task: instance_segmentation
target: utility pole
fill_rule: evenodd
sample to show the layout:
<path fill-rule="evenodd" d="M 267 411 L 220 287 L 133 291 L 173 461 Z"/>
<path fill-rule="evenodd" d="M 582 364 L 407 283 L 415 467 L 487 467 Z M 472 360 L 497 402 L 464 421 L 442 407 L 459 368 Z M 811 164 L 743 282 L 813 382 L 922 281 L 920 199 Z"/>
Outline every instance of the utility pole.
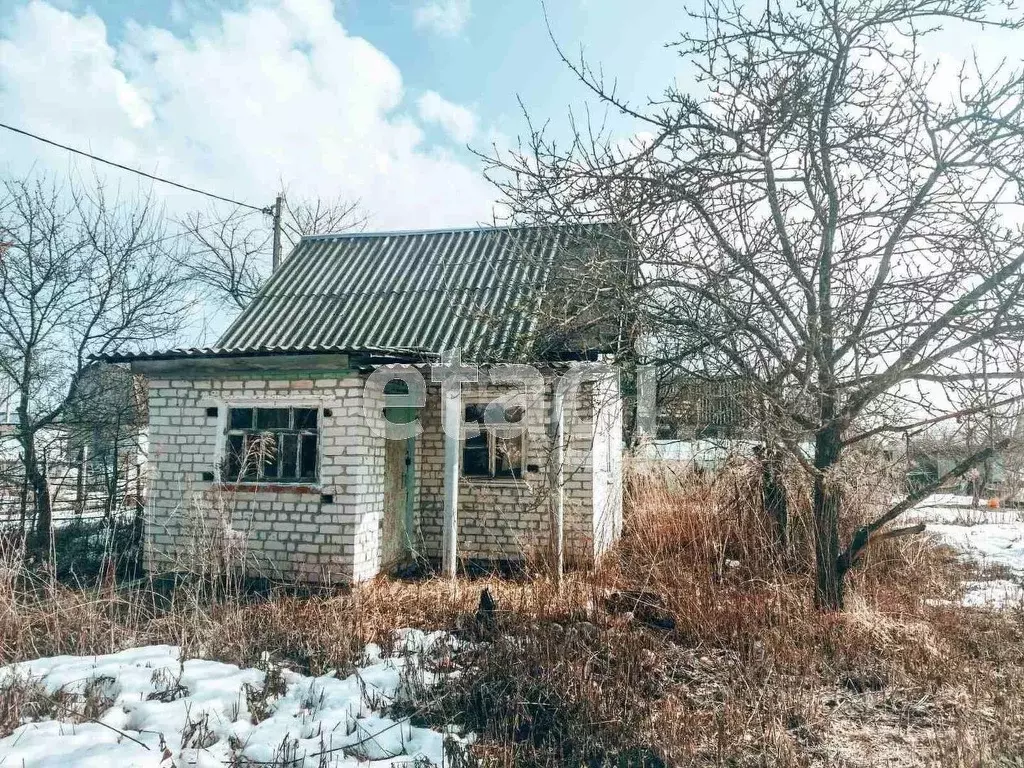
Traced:
<path fill-rule="evenodd" d="M 282 212 L 285 199 L 284 194 L 278 194 L 275 200 L 273 211 L 273 240 L 272 263 L 272 271 L 275 273 L 280 266 L 282 254 L 282 245 L 281 241 L 282 231 Z"/>

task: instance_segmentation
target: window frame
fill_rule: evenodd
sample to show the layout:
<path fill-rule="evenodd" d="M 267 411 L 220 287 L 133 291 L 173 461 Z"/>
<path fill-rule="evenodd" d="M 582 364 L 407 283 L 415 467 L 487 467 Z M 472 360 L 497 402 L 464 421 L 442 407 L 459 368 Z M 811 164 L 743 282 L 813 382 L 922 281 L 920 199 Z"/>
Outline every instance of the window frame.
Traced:
<path fill-rule="evenodd" d="M 485 408 L 496 401 L 493 397 L 482 399 L 464 399 L 462 404 L 461 423 L 464 430 L 460 440 L 461 446 L 459 458 L 460 477 L 473 482 L 519 483 L 526 478 L 528 464 L 529 428 L 527 421 L 528 407 L 519 403 L 504 404 L 504 408 L 522 408 L 523 425 L 519 434 L 512 437 L 500 437 L 495 430 L 478 421 L 468 422 L 466 418 L 466 411 L 472 407 Z M 464 433 L 467 423 L 479 423 L 480 434 L 486 438 L 486 444 L 488 470 L 487 474 L 477 473 L 467 474 L 465 468 L 465 454 L 469 437 Z M 519 444 L 520 458 L 518 472 L 497 473 L 498 450 L 497 445 L 499 440 L 517 440 Z"/>
<path fill-rule="evenodd" d="M 322 404 L 305 402 L 246 401 L 223 404 L 223 417 L 218 448 L 217 475 L 220 482 L 225 484 L 255 486 L 260 485 L 317 486 L 321 483 L 322 457 L 322 438 L 324 411 Z M 231 443 L 231 437 L 242 437 L 242 457 L 246 452 L 246 445 L 251 436 L 274 434 L 276 441 L 276 470 L 274 475 L 266 476 L 264 466 L 258 467 L 255 474 L 243 474 L 242 467 L 232 476 L 229 470 L 233 450 Z M 287 427 L 257 427 L 259 410 L 288 410 Z M 285 436 L 295 436 L 295 475 L 283 476 L 285 457 L 283 446 Z M 315 439 L 313 450 L 313 475 L 302 475 L 304 441 L 311 437 Z M 252 410 L 249 427 L 232 427 L 233 412 Z M 315 427 L 297 426 L 297 411 L 312 411 L 315 415 Z"/>

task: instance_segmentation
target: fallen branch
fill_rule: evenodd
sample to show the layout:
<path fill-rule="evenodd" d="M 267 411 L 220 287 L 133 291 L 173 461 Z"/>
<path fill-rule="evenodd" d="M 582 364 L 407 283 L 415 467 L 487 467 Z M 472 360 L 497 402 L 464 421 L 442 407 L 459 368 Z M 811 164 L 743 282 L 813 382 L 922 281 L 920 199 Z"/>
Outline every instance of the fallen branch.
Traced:
<path fill-rule="evenodd" d="M 887 534 L 874 535 L 881 528 L 914 506 L 946 483 L 950 479 L 961 476 L 977 465 L 987 460 L 1010 443 L 1010 439 L 1006 438 L 973 454 L 957 465 L 931 482 L 919 488 L 888 510 L 875 520 L 856 531 L 848 547 L 838 558 L 837 569 L 841 577 L 856 564 L 863 552 L 870 544 L 872 539 L 889 538 L 896 534 L 903 535 L 916 532 L 910 529 L 898 529 Z"/>

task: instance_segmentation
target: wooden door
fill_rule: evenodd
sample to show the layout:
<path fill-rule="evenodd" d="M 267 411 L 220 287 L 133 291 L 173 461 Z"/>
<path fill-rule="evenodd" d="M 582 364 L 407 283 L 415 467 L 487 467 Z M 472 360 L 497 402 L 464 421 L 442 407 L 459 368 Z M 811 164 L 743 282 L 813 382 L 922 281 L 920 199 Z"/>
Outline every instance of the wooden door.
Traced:
<path fill-rule="evenodd" d="M 385 452 L 385 478 L 383 523 L 381 532 L 382 566 L 387 568 L 401 558 L 405 548 L 406 474 L 406 460 L 408 449 L 406 440 L 387 440 Z"/>
<path fill-rule="evenodd" d="M 415 438 L 385 441 L 384 504 L 384 512 L 380 531 L 382 552 L 381 564 L 383 569 L 389 568 L 410 551 L 415 475 L 414 458 Z M 388 418 L 396 423 L 403 423 L 415 418 L 416 414 L 412 408 L 388 408 Z"/>

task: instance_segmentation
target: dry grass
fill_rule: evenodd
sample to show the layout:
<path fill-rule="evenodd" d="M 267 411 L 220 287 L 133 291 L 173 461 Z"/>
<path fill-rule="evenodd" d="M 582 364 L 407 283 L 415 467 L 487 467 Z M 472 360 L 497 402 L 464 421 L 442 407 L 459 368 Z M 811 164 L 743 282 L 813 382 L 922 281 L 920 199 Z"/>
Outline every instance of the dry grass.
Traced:
<path fill-rule="evenodd" d="M 922 538 L 884 542 L 853 575 L 847 612 L 825 616 L 812 608 L 807 499 L 797 483 L 790 488 L 793 522 L 791 551 L 775 554 L 758 503 L 757 477 L 749 467 L 735 466 L 711 478 L 633 470 L 629 486 L 627 528 L 621 545 L 592 573 L 572 573 L 560 591 L 548 579 L 402 582 L 382 578 L 351 593 L 298 598 L 283 595 L 256 603 L 209 592 L 201 582 L 181 586 L 166 600 L 147 584 L 115 589 L 110 583 L 88 590 L 70 589 L 51 580 L 29 581 L 13 564 L 0 571 L 0 659 L 6 661 L 65 653 L 101 653 L 148 643 L 178 643 L 187 654 L 253 666 L 269 651 L 275 660 L 312 673 L 349 668 L 369 640 L 387 647 L 391 629 L 402 626 L 451 629 L 476 640 L 454 660 L 463 670 L 401 712 L 427 724 L 459 723 L 480 736 L 466 764 L 510 765 L 706 765 L 711 766 L 1024 765 L 1024 618 L 1019 613 L 930 606 L 923 597 L 958 600 L 962 570 L 951 557 Z M 884 482 L 867 482 L 862 467 L 848 467 L 849 526 L 853 525 L 889 492 Z M 674 617 L 674 629 L 647 627 L 643 600 L 629 613 L 610 610 L 606 596 L 613 590 L 641 590 L 660 596 L 657 612 Z M 501 608 L 496 627 L 479 626 L 472 618 L 481 587 L 488 586 Z M 0 721 L 14 711 L 15 705 L 0 699 Z"/>
<path fill-rule="evenodd" d="M 957 600 L 962 571 L 949 554 L 922 539 L 884 542 L 854 575 L 848 610 L 840 615 L 822 615 L 811 605 L 811 544 L 806 535 L 808 508 L 797 487 L 791 489 L 794 532 L 791 551 L 782 556 L 771 551 L 769 532 L 756 503 L 756 478 L 748 467 L 736 467 L 714 477 L 664 477 L 633 472 L 628 500 L 630 513 L 622 544 L 595 574 L 571 578 L 561 598 L 546 585 L 487 584 L 508 612 L 495 636 L 468 653 L 469 673 L 447 687 L 427 722 L 459 722 L 484 736 L 476 751 L 493 765 L 962 765 L 1019 764 L 1024 740 L 1024 655 L 1021 615 L 929 607 L 923 597 Z M 677 623 L 670 631 L 647 628 L 637 618 L 603 610 L 602 594 L 626 588 L 658 594 Z M 888 494 L 883 484 L 850 486 L 850 528 Z"/>

